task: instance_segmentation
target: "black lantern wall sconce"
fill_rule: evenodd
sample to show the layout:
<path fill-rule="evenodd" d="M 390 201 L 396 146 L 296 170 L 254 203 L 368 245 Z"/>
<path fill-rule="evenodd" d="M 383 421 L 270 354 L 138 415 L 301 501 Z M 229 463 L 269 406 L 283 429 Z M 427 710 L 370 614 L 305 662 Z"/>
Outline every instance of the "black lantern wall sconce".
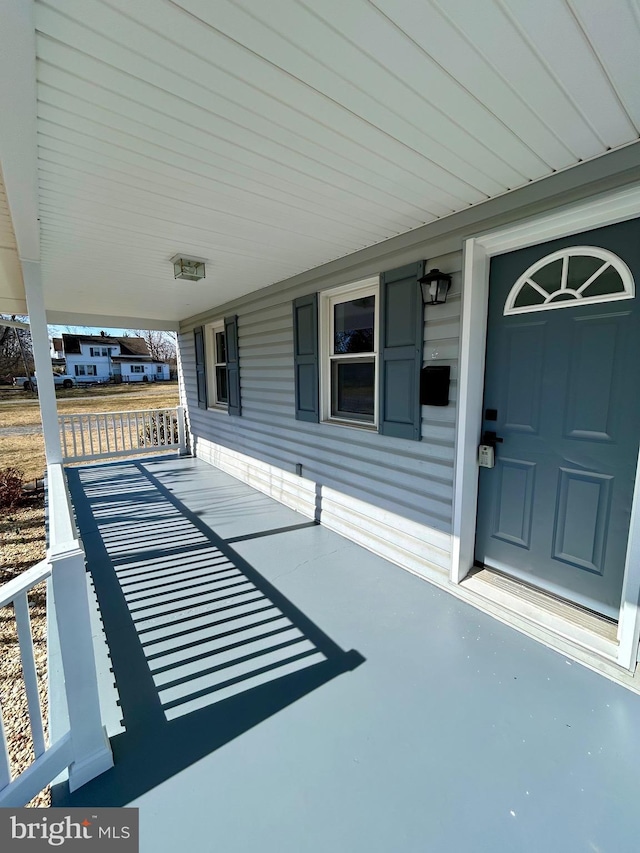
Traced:
<path fill-rule="evenodd" d="M 424 304 L 442 304 L 446 302 L 448 292 L 451 286 L 452 276 L 437 269 L 432 269 L 431 271 L 418 280 L 421 285 Z"/>

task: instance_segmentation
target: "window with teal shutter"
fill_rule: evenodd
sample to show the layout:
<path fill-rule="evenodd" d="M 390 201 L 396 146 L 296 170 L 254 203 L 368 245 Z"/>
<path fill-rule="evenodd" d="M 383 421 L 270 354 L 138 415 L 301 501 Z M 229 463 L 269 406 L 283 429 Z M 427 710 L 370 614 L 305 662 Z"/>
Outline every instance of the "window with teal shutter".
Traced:
<path fill-rule="evenodd" d="M 318 336 L 318 323 L 317 294 L 314 293 L 294 300 L 293 305 L 295 396 L 295 419 L 312 422 L 318 422 L 319 418 Z"/>
<path fill-rule="evenodd" d="M 238 317 L 234 316 L 224 318 L 226 356 L 227 394 L 228 414 L 234 416 L 241 416 L 241 396 L 238 339 Z"/>
<path fill-rule="evenodd" d="M 421 415 L 419 397 L 420 380 L 423 352 L 423 306 L 421 290 L 418 280 L 424 273 L 424 261 L 382 273 L 380 293 L 380 410 L 379 431 L 386 435 L 415 440 L 421 440 Z"/>
<path fill-rule="evenodd" d="M 202 326 L 194 328 L 194 342 L 195 352 L 196 374 L 198 408 L 207 409 L 207 385 L 205 355 L 204 330 Z"/>
<path fill-rule="evenodd" d="M 418 280 L 424 273 L 424 260 L 381 274 L 379 289 L 375 279 L 320 293 L 323 322 L 322 347 L 319 355 L 318 300 L 316 293 L 301 297 L 293 302 L 296 419 L 316 422 L 320 420 L 367 429 L 377 428 L 384 435 L 413 440 L 421 440 L 420 376 L 423 354 L 423 306 L 421 290 Z M 320 363 L 322 367 L 322 408 L 320 405 Z"/>

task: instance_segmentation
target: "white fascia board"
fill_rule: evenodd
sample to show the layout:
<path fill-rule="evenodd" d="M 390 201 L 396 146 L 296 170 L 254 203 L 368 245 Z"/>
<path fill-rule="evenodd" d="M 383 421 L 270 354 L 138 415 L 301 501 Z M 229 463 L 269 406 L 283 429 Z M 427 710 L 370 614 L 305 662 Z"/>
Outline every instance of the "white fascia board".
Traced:
<path fill-rule="evenodd" d="M 0 327 L 8 327 L 18 329 L 29 330 L 30 328 L 29 323 L 19 321 L 11 320 L 0 317 Z"/>
<path fill-rule="evenodd" d="M 34 7 L 32 0 L 2 0 L 2 25 L 0 39 L 0 114 L 4 117 L 0 124 L 0 162 L 19 255 L 23 261 L 40 261 L 37 167 L 36 86 L 36 61 Z"/>
<path fill-rule="evenodd" d="M 47 320 L 49 325 L 80 326 L 102 329 L 136 329 L 178 332 L 180 325 L 179 321 L 139 317 L 77 313 L 47 310 Z"/>

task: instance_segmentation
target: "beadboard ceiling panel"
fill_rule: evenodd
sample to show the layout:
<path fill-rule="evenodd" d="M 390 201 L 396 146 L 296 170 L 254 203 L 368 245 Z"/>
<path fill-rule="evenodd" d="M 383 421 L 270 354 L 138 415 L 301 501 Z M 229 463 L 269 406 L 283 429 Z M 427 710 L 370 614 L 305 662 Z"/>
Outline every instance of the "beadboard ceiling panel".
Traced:
<path fill-rule="evenodd" d="M 637 140 L 640 123 L 637 46 L 640 42 L 640 15 L 637 0 L 483 0 L 268 0 L 35 0 L 34 15 L 37 87 L 37 181 L 41 262 L 47 307 L 57 313 L 141 317 L 173 322 L 492 198 Z M 176 252 L 207 259 L 207 278 L 200 283 L 175 282 L 169 260 Z M 0 193 L 0 248 L 5 234 L 13 234 L 9 212 Z"/>
<path fill-rule="evenodd" d="M 1 173 L 0 174 L 0 248 L 7 249 L 16 250 L 16 243 L 6 195 Z"/>
<path fill-rule="evenodd" d="M 0 171 L 0 313 L 9 314 L 19 313 L 23 308 L 22 296 L 23 290 L 22 278 L 12 221 L 4 185 L 2 173 Z"/>

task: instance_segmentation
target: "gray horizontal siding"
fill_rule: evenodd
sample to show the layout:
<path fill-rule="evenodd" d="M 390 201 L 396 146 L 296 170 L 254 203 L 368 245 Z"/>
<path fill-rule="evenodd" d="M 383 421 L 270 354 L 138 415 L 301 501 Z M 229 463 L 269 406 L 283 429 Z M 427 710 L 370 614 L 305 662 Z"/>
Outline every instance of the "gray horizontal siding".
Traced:
<path fill-rule="evenodd" d="M 437 363 L 452 365 L 452 388 L 449 407 L 422 407 L 422 442 L 385 437 L 371 431 L 295 420 L 293 354 L 292 299 L 296 294 L 265 292 L 237 307 L 242 401 L 242 418 L 230 417 L 224 412 L 197 408 L 193 336 L 191 327 L 180 334 L 184 386 L 191 430 L 195 440 L 205 439 L 293 473 L 300 463 L 303 477 L 422 524 L 447 532 L 451 528 L 457 366 L 459 327 L 461 254 L 457 253 L 428 261 L 454 274 L 454 282 L 448 304 L 426 309 L 425 338 L 425 363 L 433 363 L 432 354 L 437 351 Z M 301 292 L 324 289 L 317 285 Z"/>

